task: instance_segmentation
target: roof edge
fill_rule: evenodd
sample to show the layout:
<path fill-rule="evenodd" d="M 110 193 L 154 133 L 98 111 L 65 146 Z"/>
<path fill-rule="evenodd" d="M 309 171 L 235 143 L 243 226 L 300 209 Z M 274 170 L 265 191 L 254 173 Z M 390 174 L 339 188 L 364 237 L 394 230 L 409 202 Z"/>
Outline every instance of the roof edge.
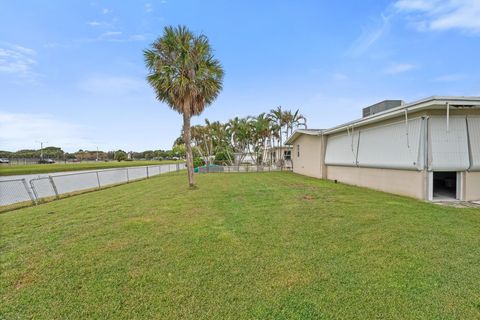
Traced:
<path fill-rule="evenodd" d="M 324 130 L 322 129 L 296 129 L 287 139 L 285 142 L 285 145 L 291 145 L 299 136 L 304 135 L 318 136 L 322 135 Z"/>
<path fill-rule="evenodd" d="M 367 117 L 358 119 L 324 130 L 323 133 L 328 134 L 346 130 L 347 127 L 356 126 L 360 126 L 390 118 L 396 116 L 405 110 L 410 111 L 415 111 L 423 109 L 436 104 L 444 104 L 448 103 L 453 104 L 458 103 L 476 105 L 480 106 L 480 96 L 432 96 L 423 99 L 408 103 L 398 107 L 383 111 Z"/>

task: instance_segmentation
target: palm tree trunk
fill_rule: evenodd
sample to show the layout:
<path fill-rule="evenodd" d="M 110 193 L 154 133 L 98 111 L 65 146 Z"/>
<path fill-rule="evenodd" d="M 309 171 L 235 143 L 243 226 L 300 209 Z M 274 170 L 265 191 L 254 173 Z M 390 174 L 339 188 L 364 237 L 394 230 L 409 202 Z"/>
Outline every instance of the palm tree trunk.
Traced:
<path fill-rule="evenodd" d="M 183 116 L 183 128 L 184 140 L 186 148 L 186 157 L 189 186 L 192 187 L 195 185 L 194 173 L 193 162 L 193 157 L 191 143 L 190 120 L 190 116 L 184 113 Z"/>

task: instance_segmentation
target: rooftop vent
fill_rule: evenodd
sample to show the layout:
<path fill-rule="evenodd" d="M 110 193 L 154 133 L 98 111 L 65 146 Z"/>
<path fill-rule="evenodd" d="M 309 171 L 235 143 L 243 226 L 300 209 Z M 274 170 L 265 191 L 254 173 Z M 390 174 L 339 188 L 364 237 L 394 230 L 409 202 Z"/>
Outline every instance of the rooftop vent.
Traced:
<path fill-rule="evenodd" d="M 377 103 L 363 109 L 363 117 L 371 116 L 372 115 L 400 106 L 404 104 L 404 101 L 400 100 L 384 100 L 384 101 Z"/>

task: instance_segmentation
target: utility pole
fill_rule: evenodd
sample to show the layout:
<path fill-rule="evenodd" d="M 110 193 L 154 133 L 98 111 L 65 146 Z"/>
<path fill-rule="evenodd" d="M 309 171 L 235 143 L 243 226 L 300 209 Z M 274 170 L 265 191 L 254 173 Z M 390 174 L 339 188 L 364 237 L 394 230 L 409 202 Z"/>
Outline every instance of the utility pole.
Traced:
<path fill-rule="evenodd" d="M 96 162 L 100 161 L 99 160 L 99 154 L 98 147 L 97 145 L 96 158 Z"/>
<path fill-rule="evenodd" d="M 36 141 L 36 143 L 40 143 L 41 148 L 40 149 L 41 154 L 40 155 L 41 160 L 43 160 L 44 156 L 43 158 L 43 144 L 45 143 L 49 143 L 46 141 L 44 142 L 40 141 Z"/>

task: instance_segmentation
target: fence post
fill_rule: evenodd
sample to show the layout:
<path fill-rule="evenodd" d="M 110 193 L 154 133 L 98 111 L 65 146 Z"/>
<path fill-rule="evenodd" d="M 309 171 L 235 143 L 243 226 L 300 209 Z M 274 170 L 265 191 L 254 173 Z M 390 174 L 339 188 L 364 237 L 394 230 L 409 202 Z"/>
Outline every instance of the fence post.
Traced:
<path fill-rule="evenodd" d="M 150 167 L 146 166 L 146 174 L 147 180 L 149 177 L 149 168 Z"/>
<path fill-rule="evenodd" d="M 127 183 L 129 183 L 129 172 L 127 167 L 126 170 Z"/>
<path fill-rule="evenodd" d="M 98 185 L 99 190 L 101 187 L 100 179 L 99 178 L 99 174 L 97 170 L 96 173 L 96 174 Z"/>
<path fill-rule="evenodd" d="M 31 179 L 29 182 L 34 195 L 36 200 L 35 203 L 36 205 L 37 203 L 37 202 L 39 199 L 38 194 L 33 183 L 34 179 Z"/>
<path fill-rule="evenodd" d="M 176 166 L 176 170 L 177 172 L 181 169 L 179 167 L 179 163 L 177 163 Z"/>
<path fill-rule="evenodd" d="M 23 178 L 22 181 L 25 188 L 33 204 L 36 205 L 36 201 L 30 190 L 28 186 L 25 178 Z"/>
<path fill-rule="evenodd" d="M 55 193 L 57 199 L 59 199 L 59 196 L 58 191 L 54 182 L 52 176 L 49 176 L 49 179 L 53 189 Z"/>

